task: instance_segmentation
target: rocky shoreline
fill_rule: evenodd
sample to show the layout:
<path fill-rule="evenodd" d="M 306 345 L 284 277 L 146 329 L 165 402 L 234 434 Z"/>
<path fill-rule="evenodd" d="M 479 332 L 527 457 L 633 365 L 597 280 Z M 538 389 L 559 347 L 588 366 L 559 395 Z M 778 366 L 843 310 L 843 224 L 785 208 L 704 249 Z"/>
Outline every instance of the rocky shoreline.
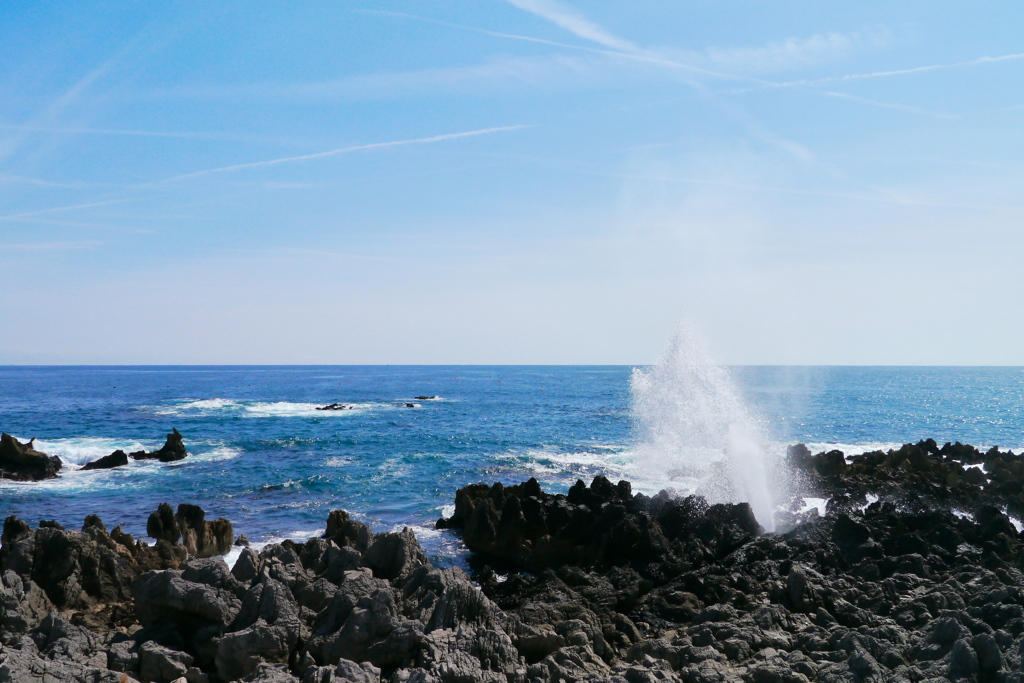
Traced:
<path fill-rule="evenodd" d="M 90 515 L 79 532 L 45 521 L 34 528 L 13 516 L 4 522 L 0 560 L 0 681 L 196 682 L 244 681 L 325 683 L 339 681 L 554 683 L 558 681 L 793 683 L 807 681 L 1024 681 L 1024 539 L 1012 520 L 1024 511 L 1024 459 L 1012 453 L 924 441 L 895 450 L 847 457 L 836 451 L 814 455 L 798 444 L 786 459 L 797 483 L 788 512 L 779 513 L 775 533 L 765 533 L 747 505 L 710 505 L 701 498 L 634 494 L 628 482 L 578 482 L 566 495 L 546 493 L 534 479 L 514 486 L 475 484 L 457 491 L 455 513 L 437 526 L 458 531 L 473 554 L 474 575 L 432 567 L 411 531 L 376 533 L 341 510 L 330 512 L 325 537 L 244 549 L 232 569 L 219 557 L 235 540 L 229 520 L 208 521 L 196 505 L 162 506 L 150 516 L 146 531 L 156 542 L 144 543 Z M 802 504 L 804 495 L 829 499 L 825 515 Z"/>

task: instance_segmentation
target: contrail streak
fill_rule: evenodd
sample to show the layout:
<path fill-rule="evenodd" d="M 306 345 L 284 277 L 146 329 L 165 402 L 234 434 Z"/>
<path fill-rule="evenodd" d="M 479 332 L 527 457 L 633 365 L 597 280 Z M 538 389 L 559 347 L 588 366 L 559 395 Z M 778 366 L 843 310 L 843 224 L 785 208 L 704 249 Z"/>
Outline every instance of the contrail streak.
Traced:
<path fill-rule="evenodd" d="M 220 173 L 246 169 L 264 167 L 287 163 L 334 156 L 351 152 L 416 144 L 425 144 L 524 128 L 524 125 L 515 125 L 482 129 L 457 133 L 453 133 L 421 138 L 366 144 L 347 147 L 321 152 L 296 156 L 234 165 L 198 171 L 167 178 L 164 182 L 186 179 L 214 173 Z"/>

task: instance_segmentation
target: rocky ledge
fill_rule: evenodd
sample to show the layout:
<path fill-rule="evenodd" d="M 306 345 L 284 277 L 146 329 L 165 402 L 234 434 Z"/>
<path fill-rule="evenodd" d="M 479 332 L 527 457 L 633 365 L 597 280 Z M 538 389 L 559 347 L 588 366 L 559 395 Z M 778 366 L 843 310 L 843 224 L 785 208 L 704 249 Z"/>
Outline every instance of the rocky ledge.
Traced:
<path fill-rule="evenodd" d="M 244 549 L 231 570 L 220 557 L 196 557 L 226 548 L 232 532 L 225 520 L 207 523 L 195 506 L 162 507 L 151 515 L 148 533 L 160 539 L 151 547 L 89 517 L 80 533 L 43 522 L 35 531 L 15 517 L 6 520 L 0 553 L 0 680 L 171 681 L 337 681 L 554 683 L 558 681 L 799 683 L 805 681 L 1024 681 L 1024 539 L 1000 506 L 1011 494 L 992 482 L 995 455 L 974 500 L 943 507 L 934 501 L 959 500 L 950 451 L 915 446 L 858 460 L 792 450 L 790 459 L 812 491 L 832 496 L 824 517 L 795 503 L 782 533 L 764 533 L 746 505 L 709 505 L 701 498 L 632 494 L 628 482 L 579 482 L 565 495 L 546 493 L 534 480 L 514 486 L 471 485 L 458 491 L 455 514 L 438 525 L 460 531 L 474 555 L 475 583 L 459 568 L 433 568 L 410 530 L 376 534 L 341 510 L 331 512 L 325 537 Z M 997 460 L 1013 473 L 1020 458 L 1003 452 Z"/>

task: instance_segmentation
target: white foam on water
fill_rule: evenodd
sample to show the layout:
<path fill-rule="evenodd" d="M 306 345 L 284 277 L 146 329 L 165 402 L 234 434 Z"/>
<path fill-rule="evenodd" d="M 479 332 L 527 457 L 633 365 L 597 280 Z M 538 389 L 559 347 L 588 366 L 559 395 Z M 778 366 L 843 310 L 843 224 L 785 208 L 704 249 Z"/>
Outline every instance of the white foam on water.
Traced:
<path fill-rule="evenodd" d="M 440 513 L 443 518 L 449 518 L 453 516 L 457 507 L 453 504 L 452 504 L 442 506 Z"/>
<path fill-rule="evenodd" d="M 951 509 L 952 513 L 959 518 L 974 521 L 974 516 L 972 513 L 966 512 L 962 510 L 956 509 Z"/>
<path fill-rule="evenodd" d="M 866 511 L 867 508 L 879 500 L 879 496 L 871 493 L 866 493 L 865 497 L 867 501 L 866 504 L 860 507 L 860 511 Z"/>
<path fill-rule="evenodd" d="M 699 493 L 712 502 L 748 502 L 757 520 L 769 531 L 773 529 L 773 497 L 769 489 L 765 453 L 768 440 L 762 426 L 743 401 L 728 371 L 715 363 L 691 329 L 681 325 L 658 362 L 648 369 L 634 369 L 631 381 L 632 405 L 638 439 L 635 463 L 651 479 L 657 479 L 686 493 Z"/>
<path fill-rule="evenodd" d="M 330 457 L 326 459 L 325 464 L 330 467 L 342 467 L 354 463 L 354 458 L 343 456 L 336 456 L 334 457 Z"/>
<path fill-rule="evenodd" d="M 122 450 L 126 453 L 142 450 L 155 450 L 163 443 L 152 442 L 145 444 L 135 440 L 98 437 L 72 437 L 72 438 L 36 440 L 34 446 L 36 450 L 43 452 L 50 456 L 59 456 L 64 466 L 79 468 L 92 461 L 110 454 L 117 450 Z"/>
<path fill-rule="evenodd" d="M 341 410 L 316 410 L 324 405 L 319 403 L 276 401 L 246 401 L 218 398 L 212 399 L 189 400 L 172 405 L 151 408 L 157 414 L 174 416 L 182 415 L 234 414 L 241 417 L 305 417 L 353 414 L 384 407 L 394 407 L 387 404 L 369 402 L 355 403 L 344 403 L 348 408 Z"/>
<path fill-rule="evenodd" d="M 571 485 L 578 479 L 583 479 L 588 485 L 594 476 L 602 474 L 613 481 L 624 478 L 633 481 L 635 473 L 631 453 L 616 445 L 593 444 L 581 450 L 566 451 L 553 447 L 516 450 L 494 455 L 492 459 L 513 470 L 515 479 L 534 477 L 542 481 Z"/>
<path fill-rule="evenodd" d="M 881 451 L 886 452 L 890 450 L 897 450 L 905 444 L 900 443 L 890 442 L 875 442 L 853 443 L 831 442 L 805 442 L 805 444 L 812 454 L 816 454 L 836 450 L 842 451 L 848 460 L 853 456 L 875 451 Z"/>
<path fill-rule="evenodd" d="M 412 467 L 410 463 L 404 462 L 402 457 L 398 456 L 387 459 L 378 466 L 377 471 L 371 478 L 377 480 L 401 477 L 407 474 L 411 471 Z"/>
<path fill-rule="evenodd" d="M 222 411 L 234 409 L 238 409 L 239 405 L 236 401 L 228 399 L 216 398 L 210 399 L 188 400 L 169 406 L 161 406 L 153 408 L 153 412 L 162 415 L 179 415 L 189 413 L 205 413 L 217 411 Z"/>
<path fill-rule="evenodd" d="M 416 537 L 421 543 L 432 539 L 436 539 L 442 536 L 443 531 L 438 529 L 431 524 L 403 524 L 395 524 L 388 530 L 391 532 L 401 532 L 406 528 L 410 528 Z"/>
<path fill-rule="evenodd" d="M 31 487 L 23 490 L 37 490 L 67 493 L 94 492 L 109 490 L 123 490 L 127 487 L 137 486 L 154 477 L 171 476 L 177 468 L 189 465 L 193 462 L 211 462 L 234 459 L 243 453 L 240 449 L 216 443 L 197 443 L 189 451 L 189 456 L 182 460 L 166 463 L 155 460 L 134 460 L 129 457 L 127 465 L 109 469 L 83 470 L 84 465 L 119 450 L 129 453 L 141 450 L 152 451 L 163 445 L 162 441 L 143 442 L 136 440 L 105 437 L 71 437 L 60 439 L 35 440 L 34 447 L 39 451 L 60 457 L 63 464 L 56 478 L 33 482 L 18 482 L 0 478 L 0 488 L 16 491 L 23 487 Z M 24 443 L 29 439 L 18 439 Z"/>
<path fill-rule="evenodd" d="M 802 499 L 801 509 L 797 512 L 804 513 L 809 511 L 816 508 L 820 516 L 824 517 L 826 514 L 828 498 L 806 497 Z"/>
<path fill-rule="evenodd" d="M 1021 533 L 1024 528 L 1024 524 L 1022 524 L 1020 520 L 1015 517 L 1010 515 L 1007 510 L 1006 506 L 1002 506 L 1000 509 L 1003 514 L 1007 516 L 1007 517 L 1013 525 L 1018 533 Z"/>
<path fill-rule="evenodd" d="M 241 546 L 233 546 L 231 550 L 227 554 L 220 556 L 226 563 L 229 569 L 233 568 L 245 548 Z"/>
<path fill-rule="evenodd" d="M 385 404 L 371 403 L 344 403 L 348 407 L 343 410 L 317 410 L 318 406 L 322 408 L 324 404 L 283 402 L 256 402 L 256 403 L 244 405 L 244 417 L 289 417 L 336 416 L 356 414 L 380 407 L 390 407 Z"/>
<path fill-rule="evenodd" d="M 242 450 L 227 446 L 218 446 L 209 451 L 201 453 L 190 453 L 190 457 L 197 460 L 208 461 L 219 461 L 230 460 L 236 458 L 242 454 Z"/>

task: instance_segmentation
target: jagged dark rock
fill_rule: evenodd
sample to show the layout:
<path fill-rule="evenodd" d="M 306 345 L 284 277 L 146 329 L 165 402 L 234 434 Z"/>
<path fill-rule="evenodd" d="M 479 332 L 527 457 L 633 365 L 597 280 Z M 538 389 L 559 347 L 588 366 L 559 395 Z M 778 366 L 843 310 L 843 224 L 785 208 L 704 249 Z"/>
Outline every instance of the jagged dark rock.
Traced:
<path fill-rule="evenodd" d="M 182 436 L 176 428 L 172 428 L 172 434 L 168 434 L 164 445 L 156 451 L 149 452 L 143 451 L 133 452 L 129 454 L 132 459 L 139 460 L 157 459 L 163 462 L 170 462 L 183 459 L 189 455 L 184 445 Z"/>
<path fill-rule="evenodd" d="M 578 482 L 565 496 L 547 493 L 533 480 L 514 486 L 472 485 L 457 492 L 455 514 L 438 525 L 460 531 L 474 554 L 476 586 L 460 568 L 433 568 L 410 530 L 375 534 L 340 509 L 329 514 L 325 537 L 244 549 L 231 570 L 220 558 L 197 558 L 199 529 L 212 534 L 199 508 L 161 506 L 148 522 L 157 546 L 147 546 L 90 515 L 80 532 L 5 520 L 0 563 L 0 680 L 185 681 L 339 682 L 343 681 L 539 683 L 681 681 L 789 682 L 964 681 L 987 683 L 1024 681 L 1024 537 L 1015 529 L 1012 482 L 1024 472 L 1020 457 L 994 450 L 982 454 L 968 446 L 923 442 L 884 453 L 849 458 L 793 447 L 788 459 L 804 480 L 802 494 L 829 498 L 826 513 L 788 511 L 781 531 L 765 534 L 746 505 L 708 505 L 702 498 L 633 494 L 628 482 Z M 981 481 L 970 464 L 986 464 Z"/>
<path fill-rule="evenodd" d="M 129 459 L 127 454 L 121 450 L 117 450 L 107 456 L 104 456 L 83 466 L 82 470 L 108 469 L 127 465 Z"/>
<path fill-rule="evenodd" d="M 336 403 L 332 403 L 324 406 L 319 406 L 314 409 L 322 411 L 345 410 L 350 410 L 354 407 L 347 404 Z"/>
<path fill-rule="evenodd" d="M 233 526 L 229 520 L 222 518 L 206 522 L 204 510 L 198 506 L 184 503 L 179 505 L 176 514 L 168 503 L 161 503 L 156 511 L 149 516 L 147 523 L 147 534 L 152 537 L 173 544 L 178 543 L 179 538 L 189 555 L 200 558 L 226 554 L 231 548 L 234 542 Z"/>
<path fill-rule="evenodd" d="M 12 436 L 4 432 L 0 436 L 0 477 L 20 481 L 37 481 L 56 477 L 62 466 L 62 462 L 58 456 L 49 456 L 34 449 L 34 439 L 25 445 Z"/>

